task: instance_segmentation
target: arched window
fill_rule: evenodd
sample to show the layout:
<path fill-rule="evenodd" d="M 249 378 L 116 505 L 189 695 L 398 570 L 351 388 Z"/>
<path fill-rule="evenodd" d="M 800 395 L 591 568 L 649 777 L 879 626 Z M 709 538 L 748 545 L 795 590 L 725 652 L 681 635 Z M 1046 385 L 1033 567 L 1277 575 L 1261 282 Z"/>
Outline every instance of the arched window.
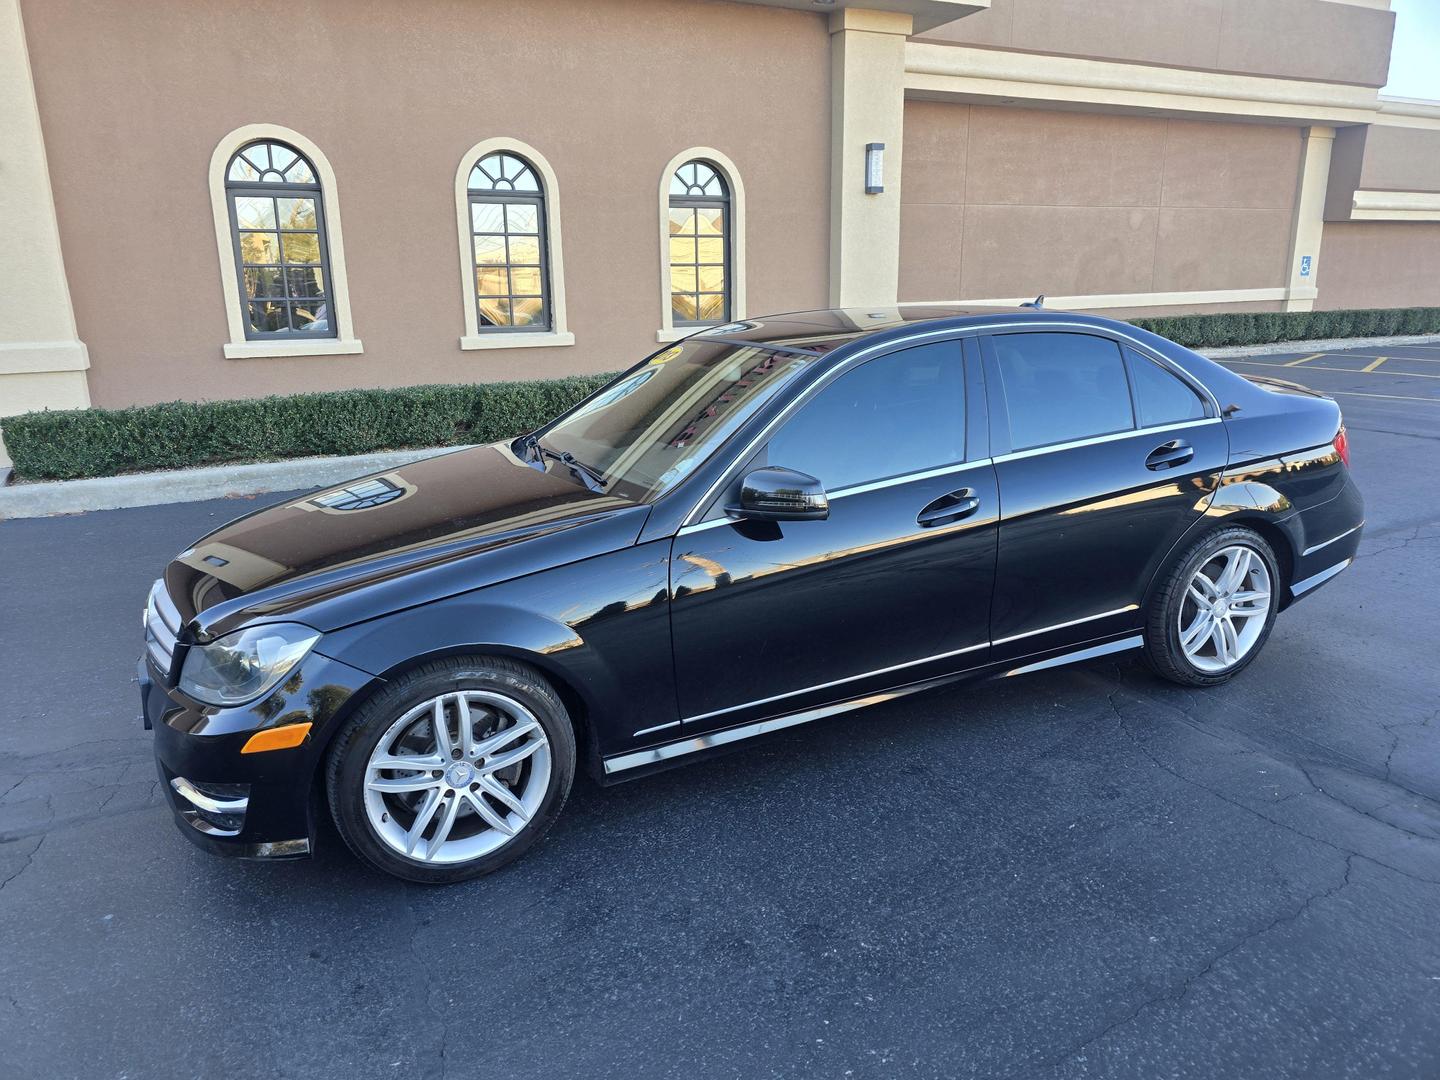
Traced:
<path fill-rule="evenodd" d="M 723 323 L 731 320 L 730 289 L 730 190 L 719 168 L 704 160 L 688 160 L 673 171 L 669 184 L 669 266 L 671 318 L 674 326 Z"/>
<path fill-rule="evenodd" d="M 469 172 L 468 185 L 470 232 L 477 328 L 480 333 L 500 331 L 552 331 L 552 319 L 545 189 L 536 168 L 518 154 L 499 150 L 480 158 Z"/>
<path fill-rule="evenodd" d="M 314 164 L 296 148 L 280 141 L 265 139 L 244 144 L 228 161 L 224 181 L 245 337 L 250 340 L 338 337 L 331 295 L 331 274 L 322 186 Z"/>

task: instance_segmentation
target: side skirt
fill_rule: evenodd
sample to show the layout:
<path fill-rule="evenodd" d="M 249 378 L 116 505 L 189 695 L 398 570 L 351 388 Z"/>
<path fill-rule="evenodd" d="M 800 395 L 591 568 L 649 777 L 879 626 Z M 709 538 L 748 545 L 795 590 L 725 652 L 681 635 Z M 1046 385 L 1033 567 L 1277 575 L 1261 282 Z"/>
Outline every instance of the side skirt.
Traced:
<path fill-rule="evenodd" d="M 604 779 L 613 782 L 619 774 L 638 769 L 668 766 L 689 755 L 717 749 L 748 739 L 872 705 L 883 703 L 960 680 L 993 676 L 1005 677 L 1024 674 L 1142 647 L 1143 637 L 1132 635 L 1117 640 L 1065 651 L 1051 657 L 1012 668 L 996 665 L 917 682 L 886 691 L 859 696 L 823 706 L 717 731 L 603 759 Z"/>

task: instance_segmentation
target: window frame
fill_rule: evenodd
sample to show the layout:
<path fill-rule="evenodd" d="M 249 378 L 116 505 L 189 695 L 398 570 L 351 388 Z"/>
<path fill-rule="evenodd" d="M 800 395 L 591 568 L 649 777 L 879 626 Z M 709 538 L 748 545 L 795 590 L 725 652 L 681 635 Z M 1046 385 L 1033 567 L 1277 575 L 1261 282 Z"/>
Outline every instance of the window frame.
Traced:
<path fill-rule="evenodd" d="M 549 270 L 548 218 L 546 214 L 544 181 L 539 172 L 528 160 L 506 150 L 509 156 L 518 158 L 535 176 L 540 188 L 539 193 L 511 191 L 486 191 L 470 188 L 467 175 L 467 188 L 471 221 L 471 297 L 476 309 L 476 334 L 511 333 L 553 333 L 552 316 L 552 288 Z M 474 281 L 481 266 L 475 259 L 474 246 L 473 207 L 478 204 L 535 206 L 537 214 L 537 236 L 539 251 L 541 317 L 540 322 L 522 326 L 482 324 L 479 309 L 480 297 Z M 505 220 L 506 257 L 507 283 L 511 281 L 508 275 L 512 264 L 509 260 L 509 226 L 507 213 Z M 512 316 L 514 293 L 505 294 L 512 303 Z"/>
<path fill-rule="evenodd" d="M 315 164 L 297 148 L 275 138 L 250 141 L 235 151 L 226 167 L 226 200 L 246 341 L 283 341 L 330 340 L 339 338 L 339 328 L 333 315 L 331 263 L 324 203 L 324 191 Z M 246 196 L 275 198 L 313 198 L 316 210 L 316 231 L 319 244 L 320 266 L 325 286 L 329 328 L 325 331 L 265 331 L 254 329 L 248 306 L 255 300 L 246 291 L 244 280 L 245 263 L 240 241 L 241 230 L 235 203 L 237 198 Z M 316 180 L 311 185 L 290 182 L 232 181 L 227 176 L 235 158 L 251 147 L 262 143 L 271 145 L 278 144 L 295 153 L 308 164 Z M 282 278 L 286 278 L 289 264 L 284 263 L 283 240 L 280 269 Z M 275 232 L 278 238 L 285 230 L 279 227 L 278 215 Z"/>
<path fill-rule="evenodd" d="M 222 354 L 229 359 L 362 354 L 364 345 L 355 335 L 349 298 L 338 182 L 327 157 L 316 144 L 297 131 L 274 124 L 248 124 L 233 130 L 220 139 L 212 153 L 208 175 L 221 285 L 229 340 L 222 345 Z M 327 298 L 333 333 L 319 334 L 301 332 L 271 333 L 251 336 L 238 254 L 239 235 L 227 180 L 230 165 L 237 152 L 258 142 L 280 143 L 307 159 L 318 182 L 317 224 L 321 226 L 322 265 L 327 271 Z M 283 185 L 264 185 L 274 190 Z"/>
<path fill-rule="evenodd" d="M 693 164 L 703 165 L 712 170 L 720 181 L 723 191 L 719 196 L 700 196 L 668 194 L 668 209 L 719 209 L 721 215 L 722 263 L 723 285 L 721 291 L 723 306 L 720 318 L 711 320 L 689 319 L 676 320 L 673 305 L 674 288 L 673 273 L 676 263 L 669 261 L 672 326 L 676 329 L 690 329 L 721 325 L 733 321 L 731 317 L 732 244 L 733 220 L 729 185 L 722 170 L 703 159 L 686 160 L 677 169 Z M 701 263 L 681 263 L 680 266 L 692 266 L 697 270 L 696 292 L 681 294 L 698 297 L 705 294 L 699 287 L 698 276 Z M 667 242 L 676 234 L 669 233 L 669 224 L 667 219 Z M 698 226 L 696 237 L 698 244 Z"/>
<path fill-rule="evenodd" d="M 664 343 L 672 342 L 707 328 L 745 319 L 746 315 L 745 284 L 745 191 L 738 169 L 730 158 L 716 148 L 699 146 L 686 149 L 672 157 L 660 174 L 659 197 L 660 280 L 661 322 L 655 340 Z M 713 197 L 670 195 L 670 183 L 677 170 L 692 161 L 699 161 L 714 169 L 728 193 L 724 201 L 725 245 L 724 255 L 726 312 L 723 320 L 702 322 L 676 321 L 671 304 L 671 275 L 669 217 L 673 197 L 676 206 L 715 206 L 718 200 Z"/>
<path fill-rule="evenodd" d="M 517 139 L 500 136 L 480 140 L 460 157 L 455 180 L 455 199 L 462 302 L 463 332 L 458 345 L 463 351 L 535 347 L 572 346 L 576 340 L 567 325 L 559 179 L 545 156 L 534 147 Z M 535 194 L 500 191 L 472 192 L 469 185 L 470 173 L 481 160 L 498 152 L 520 158 L 536 175 L 539 185 L 539 219 L 545 326 L 484 326 L 480 325 L 471 214 L 472 194 L 480 201 L 535 201 Z"/>

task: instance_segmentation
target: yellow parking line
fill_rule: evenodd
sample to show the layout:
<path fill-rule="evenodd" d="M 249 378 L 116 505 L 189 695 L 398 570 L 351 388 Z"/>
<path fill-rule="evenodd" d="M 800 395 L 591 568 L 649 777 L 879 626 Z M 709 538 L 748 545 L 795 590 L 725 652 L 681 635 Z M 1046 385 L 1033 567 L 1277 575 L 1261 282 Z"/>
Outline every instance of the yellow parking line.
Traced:
<path fill-rule="evenodd" d="M 1393 400 L 1411 401 L 1422 402 L 1440 405 L 1440 397 L 1423 397 L 1379 394 L 1350 391 L 1342 391 L 1322 390 L 1318 392 L 1328 396 L 1355 396 Z"/>
<path fill-rule="evenodd" d="M 1368 365 L 1361 369 L 1362 373 L 1368 373 L 1375 370 L 1389 358 L 1385 356 L 1378 356 Z"/>
<path fill-rule="evenodd" d="M 1369 367 L 1363 369 L 1348 369 L 1317 365 L 1309 365 L 1306 371 L 1322 371 L 1349 374 L 1376 373 Z M 1423 378 L 1440 379 L 1440 375 L 1434 375 L 1410 372 L 1382 372 L 1377 373 L 1397 378 Z M 1257 366 L 1275 368 L 1283 368 L 1293 366 L 1292 364 L 1282 364 L 1232 360 L 1225 362 L 1247 366 Z"/>
<path fill-rule="evenodd" d="M 1327 354 L 1323 353 L 1306 356 L 1292 361 L 1287 362 L 1282 365 L 1273 365 L 1276 366 L 1283 366 L 1290 367 L 1302 365 L 1310 361 L 1321 357 Z"/>

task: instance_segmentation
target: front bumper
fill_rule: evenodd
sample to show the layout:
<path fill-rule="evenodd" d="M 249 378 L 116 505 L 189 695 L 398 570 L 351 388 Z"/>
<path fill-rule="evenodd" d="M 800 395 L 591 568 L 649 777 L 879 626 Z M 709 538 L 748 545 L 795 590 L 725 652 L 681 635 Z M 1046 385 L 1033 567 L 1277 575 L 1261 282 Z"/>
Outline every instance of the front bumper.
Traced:
<path fill-rule="evenodd" d="M 373 676 L 313 651 L 280 685 L 259 700 L 242 707 L 225 709 L 201 705 L 174 688 L 167 688 L 153 663 L 143 657 L 138 668 L 143 718 L 154 731 L 154 751 L 162 787 L 181 833 L 199 846 L 214 853 L 251 858 L 290 858 L 308 856 L 314 849 L 313 783 L 325 748 L 355 694 L 377 681 Z M 308 721 L 313 725 L 305 743 L 290 749 L 244 754 L 240 750 L 257 730 Z"/>

